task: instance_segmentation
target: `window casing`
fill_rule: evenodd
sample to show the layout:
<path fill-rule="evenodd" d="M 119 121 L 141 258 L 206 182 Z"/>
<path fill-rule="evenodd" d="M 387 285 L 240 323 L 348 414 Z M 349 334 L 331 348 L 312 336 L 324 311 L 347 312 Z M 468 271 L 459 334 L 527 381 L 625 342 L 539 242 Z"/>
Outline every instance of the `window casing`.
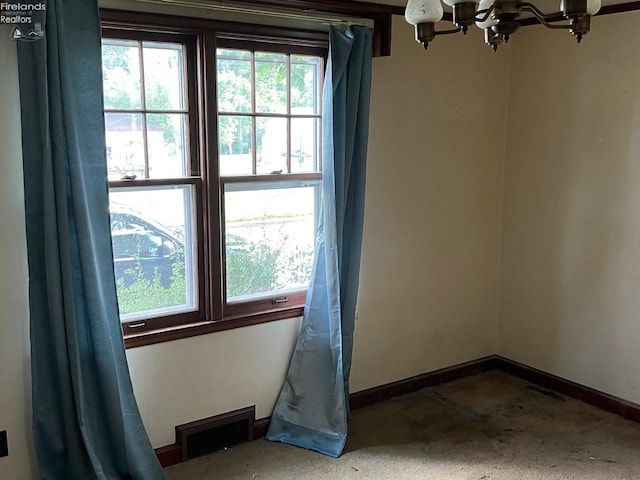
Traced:
<path fill-rule="evenodd" d="M 105 84 L 105 113 L 114 259 L 125 344 L 134 346 L 301 315 L 311 267 L 321 182 L 320 159 L 321 87 L 327 48 L 325 35 L 311 34 L 302 42 L 300 31 L 290 38 L 284 30 L 252 28 L 241 25 L 212 23 L 201 29 L 169 27 L 170 19 L 154 15 L 146 26 L 138 13 L 135 32 L 126 14 L 110 12 L 103 30 L 103 57 Z M 108 49 L 127 50 L 128 64 Z M 122 87 L 135 76 L 139 79 L 137 87 Z M 157 25 L 165 22 L 166 33 Z"/>

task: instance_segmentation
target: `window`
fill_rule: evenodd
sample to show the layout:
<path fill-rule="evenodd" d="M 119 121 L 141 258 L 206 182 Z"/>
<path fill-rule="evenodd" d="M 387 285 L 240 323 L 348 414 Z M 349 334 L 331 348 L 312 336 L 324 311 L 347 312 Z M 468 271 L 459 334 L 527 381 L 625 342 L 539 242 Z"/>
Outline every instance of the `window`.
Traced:
<path fill-rule="evenodd" d="M 323 61 L 322 57 L 275 53 L 256 50 L 217 48 L 218 143 L 225 239 L 225 286 L 227 311 L 236 314 L 263 308 L 265 299 L 273 305 L 285 305 L 292 295 L 307 288 L 311 271 L 320 185 L 320 86 Z"/>
<path fill-rule="evenodd" d="M 310 277 L 319 206 L 321 175 L 321 91 L 326 45 L 324 35 L 313 34 L 311 40 L 293 41 L 280 31 L 276 37 L 271 30 L 264 37 L 237 32 L 233 23 L 200 30 L 161 32 L 156 25 L 147 32 L 142 24 L 134 31 L 111 23 L 103 29 L 103 68 L 106 139 L 114 265 L 121 319 L 127 345 L 136 345 L 300 315 Z"/>

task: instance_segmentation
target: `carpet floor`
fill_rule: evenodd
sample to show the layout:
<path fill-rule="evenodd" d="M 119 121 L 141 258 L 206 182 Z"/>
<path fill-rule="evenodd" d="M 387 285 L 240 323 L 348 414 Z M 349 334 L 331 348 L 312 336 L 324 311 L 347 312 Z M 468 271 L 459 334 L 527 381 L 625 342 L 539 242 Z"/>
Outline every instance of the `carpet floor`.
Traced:
<path fill-rule="evenodd" d="M 598 480 L 623 479 L 640 480 L 640 425 L 591 406 L 544 389 L 498 371 L 492 371 L 444 385 L 426 389 L 376 405 L 354 411 L 345 452 L 337 459 L 292 446 L 259 440 L 243 444 L 167 468 L 166 473 L 169 480 L 294 480 L 305 479 L 368 480 L 379 479 L 392 480 L 417 479 L 450 480 L 553 480 L 557 479 Z"/>

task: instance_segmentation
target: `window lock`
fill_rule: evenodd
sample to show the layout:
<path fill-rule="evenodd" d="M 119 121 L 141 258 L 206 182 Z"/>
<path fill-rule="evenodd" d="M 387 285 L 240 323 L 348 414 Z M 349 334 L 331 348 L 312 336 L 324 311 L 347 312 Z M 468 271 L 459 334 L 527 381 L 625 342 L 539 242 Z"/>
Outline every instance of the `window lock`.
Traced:
<path fill-rule="evenodd" d="M 130 328 L 138 328 L 142 327 L 146 325 L 146 322 L 138 322 L 140 323 L 129 324 L 127 325 L 129 329 Z"/>

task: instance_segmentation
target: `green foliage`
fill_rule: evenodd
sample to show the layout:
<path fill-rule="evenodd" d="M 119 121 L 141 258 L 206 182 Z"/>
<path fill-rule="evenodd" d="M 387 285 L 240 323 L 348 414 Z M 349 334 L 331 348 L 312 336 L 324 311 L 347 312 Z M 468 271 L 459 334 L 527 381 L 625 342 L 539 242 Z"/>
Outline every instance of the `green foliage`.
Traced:
<path fill-rule="evenodd" d="M 156 309 L 183 305 L 187 303 L 184 263 L 177 260 L 174 264 L 170 284 L 167 289 L 162 283 L 160 273 L 156 268 L 153 278 L 149 279 L 144 277 L 139 261 L 134 268 L 124 272 L 128 275 L 132 275 L 135 281 L 126 287 L 124 278 L 118 279 L 117 284 L 118 299 L 120 314 L 136 313 Z"/>
<path fill-rule="evenodd" d="M 169 93 L 164 85 L 159 84 L 155 84 L 150 80 L 146 86 L 147 97 L 146 102 L 146 108 L 150 110 L 165 110 L 170 109 Z M 175 144 L 175 133 L 170 118 L 169 114 L 155 114 L 147 116 L 149 128 L 157 128 L 163 131 L 163 139 L 168 144 Z"/>
<path fill-rule="evenodd" d="M 312 252 L 296 248 L 286 253 L 281 246 L 287 243 L 285 238 L 276 247 L 263 240 L 259 242 L 249 242 L 241 248 L 229 252 L 226 259 L 227 277 L 227 294 L 228 298 L 265 293 L 284 288 L 289 285 L 302 285 L 309 281 L 312 259 Z M 187 293 L 184 262 L 176 260 L 173 267 L 173 272 L 168 286 L 163 285 L 160 273 L 157 269 L 151 279 L 144 277 L 139 261 L 136 267 L 125 272 L 129 276 L 133 277 L 134 281 L 126 286 L 124 278 L 118 279 L 117 285 L 120 314 L 128 314 L 183 305 L 187 304 Z"/>
<path fill-rule="evenodd" d="M 124 70 L 125 72 L 130 73 L 129 67 L 124 51 L 123 47 L 114 45 L 104 44 L 102 47 L 102 58 L 103 66 L 107 69 L 112 69 L 119 68 Z"/>
<path fill-rule="evenodd" d="M 233 297 L 267 292 L 277 288 L 278 279 L 277 264 L 280 252 L 265 243 L 252 243 L 242 250 L 233 250 L 228 252 L 226 260 L 227 278 L 227 297 Z"/>
<path fill-rule="evenodd" d="M 277 63 L 256 61 L 255 65 L 256 89 L 256 102 L 260 111 L 267 112 L 286 112 L 287 86 L 286 63 Z"/>
<path fill-rule="evenodd" d="M 224 154 L 250 154 L 252 143 L 252 132 L 251 123 L 241 114 L 250 112 L 251 88 L 251 68 L 250 57 L 238 58 L 242 54 L 236 53 L 235 59 L 223 56 L 218 60 L 217 85 L 220 110 L 224 112 L 234 112 L 238 115 L 226 115 L 219 118 L 219 129 L 220 151 Z M 255 72 L 256 102 L 261 113 L 284 112 L 287 96 L 287 72 L 284 55 L 256 53 Z M 292 107 L 315 105 L 316 85 L 315 66 L 311 64 L 292 64 L 289 83 Z M 256 122 L 256 148 L 260 149 L 265 135 L 265 122 Z M 272 61 L 281 58 L 282 62 Z M 232 51 L 226 50 L 227 55 Z"/>
<path fill-rule="evenodd" d="M 313 259 L 313 252 L 296 247 L 291 253 L 285 256 L 280 264 L 280 278 L 284 285 L 302 285 L 309 282 Z"/>
<path fill-rule="evenodd" d="M 226 258 L 227 282 L 227 298 L 248 295 L 255 295 L 285 288 L 290 285 L 302 285 L 308 282 L 312 264 L 313 252 L 299 248 L 285 249 L 289 239 L 285 236 L 278 235 L 279 240 L 277 244 L 269 241 L 264 231 L 261 241 L 251 242 L 241 249 L 228 250 Z"/>
<path fill-rule="evenodd" d="M 131 68 L 138 63 L 138 58 L 131 58 L 131 53 L 136 51 L 126 47 L 104 44 L 102 48 L 104 99 L 105 105 L 112 109 L 123 109 L 140 108 L 141 100 L 140 73 L 137 68 Z M 146 93 L 145 103 L 148 110 L 166 110 L 171 108 L 167 86 L 156 82 L 163 80 L 152 76 L 146 79 L 145 89 Z M 169 114 L 156 114 L 148 117 L 148 126 L 162 130 L 164 142 L 172 145 L 175 141 L 175 134 Z"/>
<path fill-rule="evenodd" d="M 222 154 L 249 154 L 251 151 L 251 122 L 249 117 L 225 116 L 219 117 L 219 127 L 220 150 Z"/>

